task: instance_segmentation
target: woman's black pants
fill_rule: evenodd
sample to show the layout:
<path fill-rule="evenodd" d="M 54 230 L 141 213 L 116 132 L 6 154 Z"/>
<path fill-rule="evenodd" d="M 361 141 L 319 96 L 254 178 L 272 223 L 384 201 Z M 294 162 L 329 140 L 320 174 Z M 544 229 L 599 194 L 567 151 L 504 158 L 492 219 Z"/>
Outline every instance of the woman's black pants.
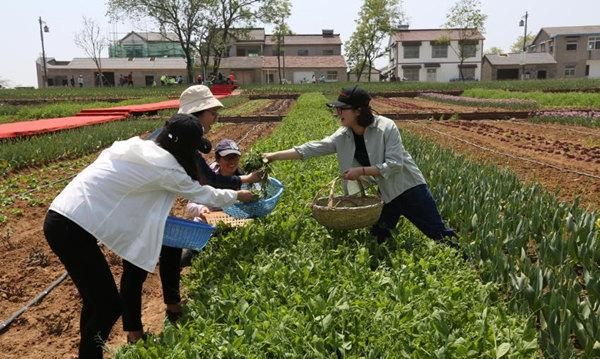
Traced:
<path fill-rule="evenodd" d="M 46 216 L 44 224 L 44 232 L 49 246 L 62 262 L 80 294 L 83 304 L 80 319 L 80 336 L 79 359 L 96 358 L 103 358 L 103 346 L 122 311 L 121 301 L 117 287 L 108 264 L 95 239 L 92 235 L 75 223 L 57 212 L 50 210 Z"/>
<path fill-rule="evenodd" d="M 143 284 L 147 277 L 148 272 L 123 259 L 123 271 L 120 285 L 123 304 L 123 329 L 126 331 L 143 331 L 143 326 L 141 317 L 142 291 Z M 181 269 L 180 265 L 182 250 L 181 248 L 162 246 L 159 263 L 159 268 L 163 294 L 164 304 L 177 304 L 181 302 L 180 293 L 180 277 Z"/>

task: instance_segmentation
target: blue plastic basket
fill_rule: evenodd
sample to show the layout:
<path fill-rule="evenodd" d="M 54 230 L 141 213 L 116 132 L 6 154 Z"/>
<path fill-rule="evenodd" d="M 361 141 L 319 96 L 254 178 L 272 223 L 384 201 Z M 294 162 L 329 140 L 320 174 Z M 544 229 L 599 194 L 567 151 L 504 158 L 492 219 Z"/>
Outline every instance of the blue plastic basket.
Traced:
<path fill-rule="evenodd" d="M 234 218 L 253 218 L 266 216 L 268 214 L 274 209 L 282 193 L 284 188 L 281 182 L 275 178 L 269 177 L 269 181 L 267 185 L 267 198 L 258 200 L 258 201 L 250 203 L 243 203 L 239 202 L 223 208 L 223 211 Z M 260 184 L 257 183 L 249 186 L 244 185 L 242 189 L 261 189 Z"/>
<path fill-rule="evenodd" d="M 163 238 L 163 245 L 171 247 L 183 248 L 187 248 L 196 250 L 200 250 L 205 247 L 215 228 L 215 227 L 202 222 L 196 222 L 176 217 L 170 216 L 166 219 L 166 223 Z"/>

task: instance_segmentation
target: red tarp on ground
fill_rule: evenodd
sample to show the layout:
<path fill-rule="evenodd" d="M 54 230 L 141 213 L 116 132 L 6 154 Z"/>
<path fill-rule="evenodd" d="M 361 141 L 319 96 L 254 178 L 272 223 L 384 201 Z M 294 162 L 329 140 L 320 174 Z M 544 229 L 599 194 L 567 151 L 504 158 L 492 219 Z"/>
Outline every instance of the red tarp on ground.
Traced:
<path fill-rule="evenodd" d="M 0 139 L 34 135 L 39 134 L 52 132 L 89 125 L 120 120 L 126 118 L 125 116 L 120 116 L 110 115 L 108 116 L 77 116 L 61 118 L 57 118 L 11 123 L 0 125 Z"/>
<path fill-rule="evenodd" d="M 5 124 L 0 124 L 0 139 L 29 136 L 85 126 L 124 119 L 133 114 L 140 114 L 167 109 L 177 109 L 179 106 L 179 99 L 155 103 L 136 105 L 121 106 L 108 108 L 88 109 L 84 109 L 74 116 L 70 117 L 45 119 L 40 120 L 24 121 Z M 228 96 L 229 94 L 215 95 L 216 98 L 220 99 Z"/>

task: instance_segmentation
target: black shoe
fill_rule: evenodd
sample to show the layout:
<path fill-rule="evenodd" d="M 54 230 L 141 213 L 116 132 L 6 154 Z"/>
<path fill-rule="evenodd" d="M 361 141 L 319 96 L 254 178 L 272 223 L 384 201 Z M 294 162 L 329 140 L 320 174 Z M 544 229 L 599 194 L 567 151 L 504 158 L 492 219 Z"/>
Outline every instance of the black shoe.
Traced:
<path fill-rule="evenodd" d="M 148 338 L 149 333 L 148 332 L 144 332 L 140 338 L 136 340 L 129 340 L 131 339 L 127 338 L 127 343 L 131 345 L 135 344 L 139 341 L 142 340 L 140 341 L 146 342 L 146 341 Z"/>
<path fill-rule="evenodd" d="M 184 249 L 182 253 L 181 262 L 180 260 L 180 265 L 183 269 L 183 267 L 191 266 L 191 263 L 193 259 L 198 253 L 198 251 L 191 249 Z"/>
<path fill-rule="evenodd" d="M 174 324 L 175 323 L 182 317 L 183 313 L 182 311 L 176 312 L 171 311 L 169 310 L 165 310 L 165 312 L 166 316 L 169 321 L 170 322 Z"/>

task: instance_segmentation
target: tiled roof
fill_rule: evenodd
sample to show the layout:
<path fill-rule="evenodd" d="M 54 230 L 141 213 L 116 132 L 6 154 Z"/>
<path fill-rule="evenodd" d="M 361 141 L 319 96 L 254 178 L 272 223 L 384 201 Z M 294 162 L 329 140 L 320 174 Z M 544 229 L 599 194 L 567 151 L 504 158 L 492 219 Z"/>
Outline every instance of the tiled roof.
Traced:
<path fill-rule="evenodd" d="M 513 53 L 501 55 L 491 54 L 484 55 L 492 65 L 518 65 L 527 64 L 531 65 L 538 64 L 557 64 L 556 60 L 548 53 L 524 53 Z"/>
<path fill-rule="evenodd" d="M 394 39 L 396 42 L 409 41 L 435 41 L 442 37 L 447 37 L 451 40 L 460 40 L 460 30 L 456 29 L 416 29 L 412 30 L 406 30 L 398 31 L 394 33 Z M 469 39 L 476 40 L 484 40 L 485 38 L 477 30 L 475 35 L 469 37 Z"/>
<path fill-rule="evenodd" d="M 136 32 L 132 31 L 124 37 L 121 41 L 133 34 L 137 34 L 147 42 L 179 42 L 177 35 L 173 32 L 168 32 L 164 33 L 158 32 Z"/>
<path fill-rule="evenodd" d="M 335 55 L 331 56 L 285 56 L 285 67 L 289 68 L 346 68 L 347 66 L 345 59 L 342 55 Z M 277 68 L 277 56 L 265 56 L 263 59 L 263 68 Z"/>
<path fill-rule="evenodd" d="M 331 56 L 285 56 L 285 68 L 346 68 L 347 66 L 344 57 L 340 55 L 335 55 Z M 221 61 L 221 67 L 229 69 L 270 69 L 277 68 L 277 56 L 258 56 L 256 57 L 233 57 L 223 58 Z M 283 58 L 281 60 L 283 63 Z"/>
<path fill-rule="evenodd" d="M 246 32 L 245 30 L 239 37 L 238 41 L 264 42 L 265 32 L 264 28 L 252 28 L 254 29 L 250 29 Z M 234 34 L 237 29 L 236 28 L 231 30 Z"/>
<path fill-rule="evenodd" d="M 331 37 L 325 37 L 321 34 L 305 34 L 301 35 L 289 35 L 284 37 L 284 44 L 287 45 L 341 45 L 342 43 L 339 34 L 335 34 Z M 276 45 L 276 40 L 274 35 L 265 35 L 265 45 Z"/>
<path fill-rule="evenodd" d="M 220 68 L 235 69 L 254 69 L 262 67 L 262 57 L 258 56 L 240 57 L 232 57 L 222 58 L 220 64 Z"/>
<path fill-rule="evenodd" d="M 150 58 L 134 58 L 130 61 L 126 58 L 101 58 L 101 65 L 103 70 L 120 69 L 174 69 L 186 69 L 186 63 L 184 58 L 160 58 L 156 57 L 152 62 Z M 91 58 L 74 58 L 73 60 L 65 64 L 61 63 L 56 65 L 49 64 L 46 66 L 50 69 L 70 69 L 74 70 L 85 69 L 96 69 L 96 65 Z"/>
<path fill-rule="evenodd" d="M 573 35 L 596 34 L 600 34 L 600 25 L 593 25 L 589 26 L 579 26 L 557 27 L 544 27 L 540 30 L 545 32 L 550 36 L 548 37 L 553 37 L 557 35 Z"/>

